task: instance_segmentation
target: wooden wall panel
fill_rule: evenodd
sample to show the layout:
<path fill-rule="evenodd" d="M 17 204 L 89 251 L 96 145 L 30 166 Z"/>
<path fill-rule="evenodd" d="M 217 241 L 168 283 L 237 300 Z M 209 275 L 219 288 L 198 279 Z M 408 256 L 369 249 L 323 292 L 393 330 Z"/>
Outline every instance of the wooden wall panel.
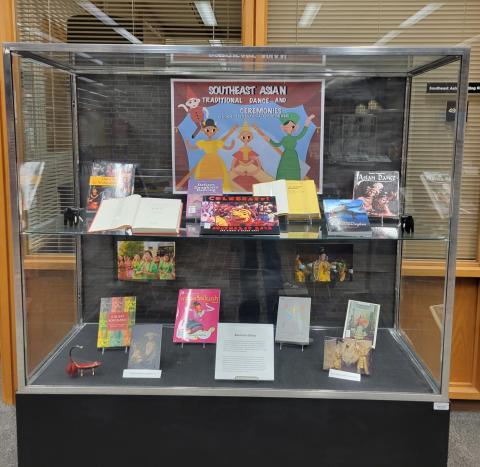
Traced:
<path fill-rule="evenodd" d="M 11 236 L 9 198 L 8 167 L 8 151 L 7 130 L 5 106 L 5 92 L 3 74 L 3 53 L 0 62 L 0 369 L 2 377 L 2 399 L 8 403 L 13 403 L 16 385 L 16 366 L 15 349 L 13 299 Z M 0 43 L 15 40 L 14 0 L 0 0 Z"/>
<path fill-rule="evenodd" d="M 479 295 L 479 280 L 471 278 L 458 278 L 456 283 L 455 306 L 453 321 L 452 352 L 450 387 L 450 397 L 457 399 L 480 399 L 480 318 Z"/>
<path fill-rule="evenodd" d="M 439 277 L 409 276 L 402 278 L 401 291 L 400 321 L 399 326 L 419 356 L 427 366 L 436 380 L 440 382 L 441 366 L 441 352 L 442 340 L 441 327 L 443 323 L 438 324 L 432 312 L 431 305 L 443 304 L 444 279 Z"/>

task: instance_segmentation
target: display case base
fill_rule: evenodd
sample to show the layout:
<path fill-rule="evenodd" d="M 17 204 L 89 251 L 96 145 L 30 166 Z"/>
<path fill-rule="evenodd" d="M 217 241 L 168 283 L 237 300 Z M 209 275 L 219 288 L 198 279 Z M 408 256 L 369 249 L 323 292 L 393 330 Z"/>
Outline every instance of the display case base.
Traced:
<path fill-rule="evenodd" d="M 19 467 L 76 467 L 93 466 L 112 467 L 193 465 L 197 467 L 226 466 L 285 466 L 319 465 L 327 467 L 347 466 L 432 467 L 447 466 L 449 419 L 449 411 L 435 410 L 432 402 L 260 398 L 155 396 L 53 395 L 18 394 L 17 399 L 18 448 Z"/>

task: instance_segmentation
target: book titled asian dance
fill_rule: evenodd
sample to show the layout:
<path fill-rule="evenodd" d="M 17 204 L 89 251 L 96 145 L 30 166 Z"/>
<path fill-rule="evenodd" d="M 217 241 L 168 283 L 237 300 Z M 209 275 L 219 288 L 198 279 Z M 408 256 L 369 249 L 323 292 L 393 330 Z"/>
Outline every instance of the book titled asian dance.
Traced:
<path fill-rule="evenodd" d="M 201 234 L 236 234 L 275 235 L 280 233 L 275 197 L 267 196 L 215 195 L 205 196 L 202 202 L 201 221 Z"/>
<path fill-rule="evenodd" d="M 174 331 L 173 342 L 178 343 L 216 343 L 217 339 L 217 331 L 219 318 L 220 296 L 220 289 L 180 289 L 178 297 L 176 317 Z"/>
<path fill-rule="evenodd" d="M 399 214 L 399 172 L 395 171 L 372 172 L 364 171 L 356 171 L 354 179 L 353 199 L 362 201 L 365 210 L 368 216 L 373 217 L 398 218 Z"/>

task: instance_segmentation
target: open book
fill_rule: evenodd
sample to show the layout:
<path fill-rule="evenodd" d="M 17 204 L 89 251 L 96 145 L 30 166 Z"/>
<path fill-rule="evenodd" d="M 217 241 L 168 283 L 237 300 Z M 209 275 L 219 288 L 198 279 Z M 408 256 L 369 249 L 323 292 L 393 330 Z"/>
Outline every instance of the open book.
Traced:
<path fill-rule="evenodd" d="M 278 215 L 287 215 L 290 220 L 296 219 L 301 220 L 309 218 L 320 218 L 320 212 L 316 187 L 313 180 L 298 181 L 296 180 L 279 180 L 271 182 L 253 184 L 253 192 L 254 196 L 275 196 L 277 205 Z"/>
<path fill-rule="evenodd" d="M 90 232 L 98 232 L 112 230 L 131 229 L 133 234 L 161 234 L 178 233 L 179 231 L 182 213 L 182 202 L 178 199 L 152 198 L 143 198 L 139 195 L 133 195 L 123 198 L 103 200 L 88 231 Z"/>

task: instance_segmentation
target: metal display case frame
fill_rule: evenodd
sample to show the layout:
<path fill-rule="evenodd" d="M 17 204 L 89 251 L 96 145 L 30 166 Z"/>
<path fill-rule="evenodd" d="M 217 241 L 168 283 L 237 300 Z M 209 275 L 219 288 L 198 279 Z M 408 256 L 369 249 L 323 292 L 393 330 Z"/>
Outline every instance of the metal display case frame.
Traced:
<path fill-rule="evenodd" d="M 467 102 L 469 59 L 469 49 L 458 47 L 221 47 L 140 45 L 31 44 L 7 43 L 4 47 L 3 54 L 6 83 L 11 194 L 13 222 L 13 244 L 18 378 L 18 393 L 23 394 L 63 394 L 201 396 L 212 396 L 347 399 L 435 402 L 447 402 L 451 347 L 453 302 L 454 298 L 457 233 L 459 218 L 460 179 L 461 174 Z M 103 74 L 157 74 L 206 77 L 223 73 L 227 76 L 245 67 L 250 71 L 242 76 L 255 75 L 255 67 L 266 77 L 273 76 L 275 66 L 272 56 L 298 56 L 313 58 L 316 64 L 298 71 L 310 77 L 322 78 L 334 76 L 349 77 L 359 76 L 402 77 L 406 78 L 404 135 L 402 152 L 402 165 L 406 163 L 411 82 L 412 78 L 442 66 L 459 61 L 459 68 L 455 133 L 451 207 L 445 293 L 445 314 L 443 334 L 443 349 L 440 387 L 437 393 L 424 394 L 403 392 L 310 390 L 201 387 L 171 387 L 63 386 L 59 387 L 27 384 L 25 361 L 25 319 L 22 262 L 21 220 L 19 214 L 19 191 L 17 167 L 16 126 L 13 56 L 19 56 L 45 66 L 59 69 L 71 75 L 74 153 L 73 158 L 78 165 L 78 153 L 75 76 L 93 72 Z M 127 65 L 88 65 L 88 57 L 102 54 L 128 56 L 134 63 L 137 57 L 155 58 L 182 55 L 210 57 L 216 64 L 213 68 L 198 66 L 189 71 L 185 66 L 173 64 L 163 68 L 153 66 L 144 68 Z M 418 58 L 421 64 L 415 65 L 412 60 L 406 70 L 377 66 L 359 62 L 350 69 L 339 64 L 336 69 L 330 69 L 328 65 L 323 65 L 324 57 L 335 57 L 345 62 L 365 56 L 372 60 L 394 60 L 398 57 Z M 281 77 L 297 76 L 297 71 L 291 66 Z M 272 72 L 261 72 L 262 62 L 267 61 Z M 279 70 L 285 65 L 279 62 Z M 77 57 L 87 57 L 86 61 Z"/>

